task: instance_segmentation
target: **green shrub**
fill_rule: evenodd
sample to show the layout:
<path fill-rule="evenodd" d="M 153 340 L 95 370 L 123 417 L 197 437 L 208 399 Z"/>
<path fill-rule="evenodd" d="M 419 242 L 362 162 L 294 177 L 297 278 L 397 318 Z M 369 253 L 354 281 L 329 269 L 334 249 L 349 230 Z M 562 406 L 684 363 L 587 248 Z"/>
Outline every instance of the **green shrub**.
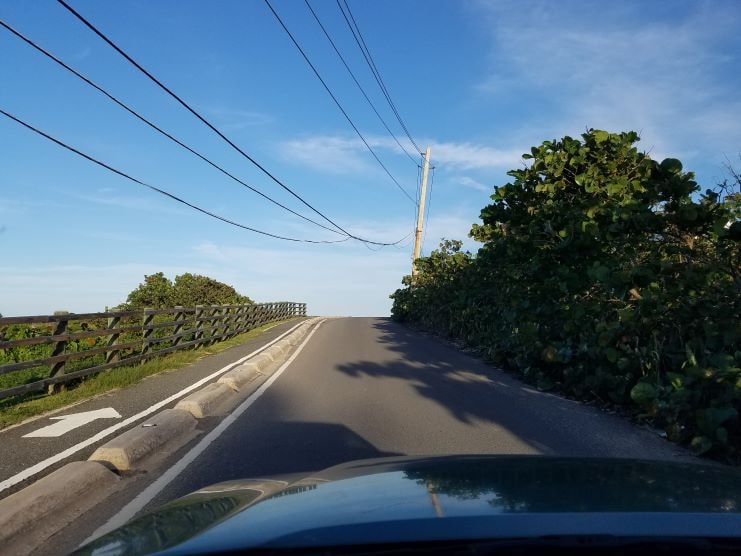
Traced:
<path fill-rule="evenodd" d="M 667 159 L 659 163 L 635 149 L 637 134 L 591 130 L 579 140 L 567 137 L 535 147 L 523 157 L 531 161 L 528 167 L 508 172 L 513 181 L 494 190 L 493 201 L 481 211 L 481 224 L 474 224 L 470 236 L 484 244 L 476 255 L 460 252 L 461 242 L 448 241 L 417 265 L 420 271 L 414 286 L 405 278 L 405 287 L 394 292 L 392 314 L 397 320 L 415 323 L 467 342 L 497 362 L 519 372 L 542 389 L 559 389 L 579 397 L 628 406 L 665 429 L 671 439 L 692 445 L 697 451 L 741 455 L 741 429 L 738 421 L 741 387 L 741 195 L 726 188 L 701 193 L 692 173 L 684 172 L 678 159 Z"/>

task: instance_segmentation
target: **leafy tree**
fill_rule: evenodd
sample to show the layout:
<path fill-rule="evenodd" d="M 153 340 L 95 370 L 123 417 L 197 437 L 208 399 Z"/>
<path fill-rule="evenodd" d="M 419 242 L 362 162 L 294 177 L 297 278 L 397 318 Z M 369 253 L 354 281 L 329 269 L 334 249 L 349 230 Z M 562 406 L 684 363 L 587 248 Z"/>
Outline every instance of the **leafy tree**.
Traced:
<path fill-rule="evenodd" d="M 129 309 L 149 307 L 150 308 L 164 308 L 178 306 L 185 306 L 254 303 L 249 297 L 239 294 L 233 287 L 226 284 L 205 276 L 188 273 L 176 276 L 174 282 L 170 280 L 161 272 L 151 275 L 147 275 L 142 283 L 128 295 L 127 302 L 121 307 Z"/>
<path fill-rule="evenodd" d="M 450 241 L 418 264 L 421 273 L 416 283 L 394 293 L 393 317 L 428 327 L 465 341 L 496 361 L 518 371 L 542 389 L 559 388 L 580 397 L 629 406 L 664 427 L 671 439 L 689 442 L 700 452 L 728 447 L 741 448 L 738 420 L 741 396 L 741 208 L 740 195 L 726 188 L 702 193 L 691 172 L 684 172 L 678 159 L 655 161 L 635 148 L 637 134 L 591 130 L 579 140 L 568 137 L 543 143 L 524 156 L 531 165 L 508 173 L 513 181 L 497 188 L 469 235 L 484 244 L 476 255 L 461 254 Z"/>
<path fill-rule="evenodd" d="M 159 308 L 171 306 L 171 302 L 173 291 L 173 284 L 161 271 L 152 275 L 145 275 L 143 282 L 127 296 L 126 306 L 131 309 L 136 308 Z"/>
<path fill-rule="evenodd" d="M 174 305 L 191 306 L 198 304 L 205 305 L 232 304 L 239 304 L 254 303 L 249 297 L 239 294 L 233 287 L 206 276 L 185 273 L 176 277 L 172 288 L 171 301 Z"/>

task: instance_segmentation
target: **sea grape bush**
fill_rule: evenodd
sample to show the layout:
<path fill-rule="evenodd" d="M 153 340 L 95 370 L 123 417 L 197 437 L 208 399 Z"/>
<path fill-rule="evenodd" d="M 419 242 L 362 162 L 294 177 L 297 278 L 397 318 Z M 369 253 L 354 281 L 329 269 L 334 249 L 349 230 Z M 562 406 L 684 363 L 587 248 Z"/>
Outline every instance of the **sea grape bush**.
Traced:
<path fill-rule="evenodd" d="M 664 430 L 670 439 L 691 445 L 698 453 L 711 452 L 737 458 L 741 455 L 741 431 L 738 413 L 741 405 L 741 185 L 736 174 L 734 183 L 702 192 L 691 172 L 685 172 L 679 160 L 668 158 L 659 163 L 637 149 L 638 134 L 590 130 L 581 137 L 547 141 L 523 156 L 530 164 L 508 173 L 511 183 L 495 188 L 491 203 L 481 211 L 481 222 L 473 225 L 469 236 L 484 244 L 476 254 L 461 251 L 462 242 L 446 240 L 430 256 L 419 260 L 417 279 L 404 278 L 404 287 L 392 294 L 394 319 L 428 328 L 463 342 L 545 390 L 557 389 L 577 397 L 630 408 L 639 418 L 649 419 Z"/>

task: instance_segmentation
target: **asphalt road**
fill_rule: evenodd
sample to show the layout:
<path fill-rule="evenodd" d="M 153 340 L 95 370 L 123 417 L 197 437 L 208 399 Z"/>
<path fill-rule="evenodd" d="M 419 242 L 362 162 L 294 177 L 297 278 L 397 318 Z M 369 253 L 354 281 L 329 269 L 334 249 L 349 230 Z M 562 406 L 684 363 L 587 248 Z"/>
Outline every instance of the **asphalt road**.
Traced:
<path fill-rule="evenodd" d="M 153 501 L 154 506 L 210 484 L 237 478 L 313 472 L 348 460 L 396 455 L 478 453 L 686 459 L 692 456 L 657 436 L 615 416 L 581 404 L 535 390 L 432 337 L 405 328 L 386 319 L 350 318 L 325 321 L 299 356 L 274 385 L 213 444 Z"/>
<path fill-rule="evenodd" d="M 470 454 L 528 454 L 694 460 L 687 452 L 615 415 L 536 390 L 437 339 L 379 318 L 347 318 L 326 320 L 283 374 L 203 452 L 145 506 L 146 510 L 204 486 L 225 480 L 292 474 L 310 474 L 336 464 L 357 459 L 397 455 Z M 141 480 L 105 502 L 60 537 L 56 547 L 75 546 L 112 517 L 151 481 Z M 171 458 L 162 472 L 185 456 L 192 445 Z"/>

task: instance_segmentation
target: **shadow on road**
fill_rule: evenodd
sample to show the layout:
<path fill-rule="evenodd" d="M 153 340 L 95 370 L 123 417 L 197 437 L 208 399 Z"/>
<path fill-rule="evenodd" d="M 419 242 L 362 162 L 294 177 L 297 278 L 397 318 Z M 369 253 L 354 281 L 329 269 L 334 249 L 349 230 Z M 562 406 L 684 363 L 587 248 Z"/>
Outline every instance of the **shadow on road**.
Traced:
<path fill-rule="evenodd" d="M 524 442 L 547 454 L 629 457 L 669 457 L 663 450 L 654 454 L 644 453 L 634 425 L 571 400 L 535 390 L 512 377 L 490 367 L 480 360 L 467 356 L 449 345 L 386 319 L 376 319 L 372 326 L 378 334 L 376 341 L 400 356 L 380 362 L 363 360 L 339 365 L 338 370 L 352 377 L 364 376 L 401 379 L 408 382 L 420 396 L 435 402 L 460 422 L 479 427 L 482 421 L 504 428 Z"/>
<path fill-rule="evenodd" d="M 352 460 L 403 455 L 391 452 L 383 452 L 344 425 L 334 423 L 282 421 L 269 421 L 258 423 L 248 423 L 245 427 L 235 428 L 215 442 L 207 454 L 195 462 L 174 488 L 159 500 L 169 500 L 214 483 L 231 480 L 255 477 L 273 477 L 281 475 L 295 475 L 308 476 L 329 467 Z"/>

